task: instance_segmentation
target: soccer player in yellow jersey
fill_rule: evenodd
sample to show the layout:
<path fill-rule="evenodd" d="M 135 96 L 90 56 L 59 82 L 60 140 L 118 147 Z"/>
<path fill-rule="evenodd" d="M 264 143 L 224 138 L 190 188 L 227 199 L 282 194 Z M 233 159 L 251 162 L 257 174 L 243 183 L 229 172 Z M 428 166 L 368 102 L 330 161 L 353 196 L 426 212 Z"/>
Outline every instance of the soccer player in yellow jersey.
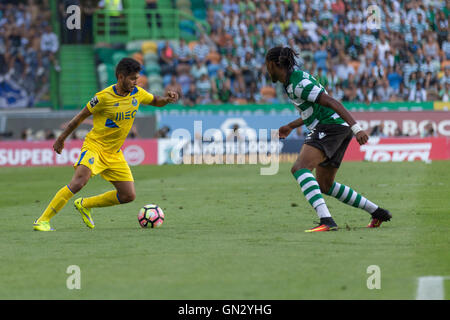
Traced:
<path fill-rule="evenodd" d="M 76 115 L 54 143 L 53 148 L 59 155 L 64 147 L 64 140 L 87 118 L 93 114 L 93 128 L 87 135 L 84 141 L 79 158 L 74 165 L 75 172 L 70 183 L 59 190 L 49 204 L 43 213 L 33 224 L 33 229 L 39 231 L 54 231 L 49 222 L 51 218 L 57 214 L 73 196 L 85 186 L 91 176 L 99 174 L 106 180 L 112 183 L 116 189 L 93 197 L 76 199 L 74 203 L 75 207 L 79 211 L 84 222 L 90 229 L 95 227 L 91 212 L 91 208 L 111 206 L 130 202 L 135 199 L 135 190 L 133 176 L 121 150 L 122 145 L 132 126 L 140 104 L 162 107 L 169 103 L 175 103 L 178 99 L 178 93 L 169 91 L 164 97 L 154 96 L 136 85 L 141 66 L 136 60 L 129 58 L 124 58 L 118 64 L 116 68 L 117 83 L 97 93 L 81 112 Z"/>

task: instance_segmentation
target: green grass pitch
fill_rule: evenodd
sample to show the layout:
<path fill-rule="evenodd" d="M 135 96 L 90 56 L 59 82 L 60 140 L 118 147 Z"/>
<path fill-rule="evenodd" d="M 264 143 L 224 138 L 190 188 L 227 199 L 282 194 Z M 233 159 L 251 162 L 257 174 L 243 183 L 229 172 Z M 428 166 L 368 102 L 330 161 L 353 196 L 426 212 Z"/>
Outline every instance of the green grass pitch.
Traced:
<path fill-rule="evenodd" d="M 262 176 L 257 165 L 141 166 L 132 168 L 136 183 L 137 197 L 133 203 L 94 210 L 96 229 L 89 230 L 73 207 L 73 199 L 52 221 L 53 233 L 33 232 L 32 225 L 58 189 L 69 182 L 73 172 L 71 167 L 47 168 L 0 168 L 1 183 L 0 208 L 0 299 L 415 299 L 418 276 L 450 276 L 450 161 L 430 163 L 343 163 L 336 180 L 347 185 L 393 213 L 393 220 L 377 229 L 366 229 L 370 216 L 364 211 L 346 205 L 333 198 L 325 197 L 331 213 L 341 229 L 337 232 L 305 233 L 318 219 L 291 175 L 289 164 L 281 164 L 278 175 Z M 154 202 L 164 208 L 166 219 L 161 229 L 142 229 L 136 220 L 139 207 Z M 78 195 L 91 196 L 112 189 L 112 185 L 95 176 Z M 66 268 L 75 264 L 81 269 L 81 290 L 68 290 Z M 381 289 L 369 290 L 366 285 L 369 275 L 366 268 L 375 264 L 381 269 Z M 445 281 L 445 293 L 448 298 L 450 282 Z"/>

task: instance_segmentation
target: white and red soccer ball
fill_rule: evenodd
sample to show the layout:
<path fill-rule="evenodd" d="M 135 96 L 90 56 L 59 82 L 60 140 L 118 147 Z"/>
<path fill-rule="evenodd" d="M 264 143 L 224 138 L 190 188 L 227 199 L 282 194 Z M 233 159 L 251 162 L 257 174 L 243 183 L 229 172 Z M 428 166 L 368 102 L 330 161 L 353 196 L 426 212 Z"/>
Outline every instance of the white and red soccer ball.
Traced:
<path fill-rule="evenodd" d="M 157 228 L 161 226 L 163 224 L 164 220 L 164 213 L 162 209 L 158 206 L 154 204 L 148 204 L 141 208 L 138 215 L 138 221 L 141 226 L 141 227 L 145 228 L 149 227 L 153 228 Z"/>

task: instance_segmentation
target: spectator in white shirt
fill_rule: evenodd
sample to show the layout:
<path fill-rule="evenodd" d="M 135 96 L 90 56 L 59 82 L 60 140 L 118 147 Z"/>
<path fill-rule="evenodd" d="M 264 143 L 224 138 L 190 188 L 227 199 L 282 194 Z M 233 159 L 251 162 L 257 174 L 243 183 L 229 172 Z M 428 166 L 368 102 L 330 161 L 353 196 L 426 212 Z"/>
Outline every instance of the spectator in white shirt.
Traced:
<path fill-rule="evenodd" d="M 337 65 L 336 70 L 336 74 L 339 80 L 345 80 L 348 78 L 349 74 L 355 74 L 354 68 L 353 67 L 349 65 L 349 59 L 346 55 L 345 57 L 340 64 Z"/>
<path fill-rule="evenodd" d="M 60 72 L 60 67 L 55 55 L 59 48 L 59 41 L 57 36 L 53 31 L 51 26 L 47 25 L 44 32 L 41 37 L 41 41 L 40 46 L 43 56 L 44 59 L 48 59 L 52 62 L 54 66 L 56 71 Z"/>
<path fill-rule="evenodd" d="M 411 91 L 410 91 L 408 100 L 412 102 L 422 102 L 426 101 L 427 97 L 427 95 L 426 91 L 422 86 L 420 82 L 421 81 L 417 81 L 415 86 L 412 86 Z"/>

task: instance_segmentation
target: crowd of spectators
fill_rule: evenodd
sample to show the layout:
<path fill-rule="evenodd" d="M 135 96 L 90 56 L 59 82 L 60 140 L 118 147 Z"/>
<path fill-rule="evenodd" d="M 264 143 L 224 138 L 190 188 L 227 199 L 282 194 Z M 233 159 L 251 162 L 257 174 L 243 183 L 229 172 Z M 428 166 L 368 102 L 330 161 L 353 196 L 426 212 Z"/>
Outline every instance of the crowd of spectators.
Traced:
<path fill-rule="evenodd" d="M 50 72 L 52 65 L 59 73 L 60 67 L 57 58 L 57 52 L 59 48 L 59 41 L 50 24 L 51 11 L 48 0 L 29 0 L 20 2 L 14 1 L 0 0 L 0 108 L 11 107 L 31 107 L 35 101 L 42 99 L 49 95 Z"/>
<path fill-rule="evenodd" d="M 197 41 L 171 48 L 169 43 L 160 53 L 160 61 L 164 66 L 162 72 L 166 79 L 164 84 L 171 88 L 178 87 L 183 95 L 185 104 L 208 103 L 286 102 L 286 96 L 281 85 L 273 87 L 264 66 L 265 52 L 275 46 L 291 46 L 299 55 L 298 60 L 299 68 L 316 77 L 335 98 L 348 102 L 411 101 L 415 102 L 441 100 L 448 101 L 450 93 L 450 36 L 448 32 L 448 16 L 450 8 L 450 1 L 385 0 L 381 1 L 331 0 L 262 0 L 257 2 L 248 0 L 207 0 L 207 21 L 211 28 L 210 34 L 201 34 Z M 371 4 L 377 4 L 378 11 L 367 11 Z"/>

